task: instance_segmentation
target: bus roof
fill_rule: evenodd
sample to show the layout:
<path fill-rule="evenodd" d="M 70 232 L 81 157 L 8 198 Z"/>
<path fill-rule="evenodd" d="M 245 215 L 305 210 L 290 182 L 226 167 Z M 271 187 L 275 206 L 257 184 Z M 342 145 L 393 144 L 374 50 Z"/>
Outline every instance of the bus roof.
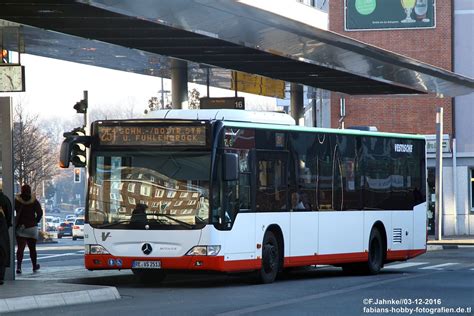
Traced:
<path fill-rule="evenodd" d="M 378 132 L 347 129 L 343 129 L 321 128 L 302 126 L 284 126 L 280 125 L 251 123 L 237 122 L 229 122 L 225 121 L 225 126 L 231 127 L 246 128 L 250 128 L 273 129 L 287 131 L 295 131 L 316 132 L 320 132 L 336 134 L 354 135 L 367 136 L 390 137 L 395 138 L 399 138 L 416 139 L 425 140 L 425 136 L 423 135 L 408 134 L 394 133 Z"/>
<path fill-rule="evenodd" d="M 244 110 L 222 109 L 211 109 L 189 110 L 180 110 L 171 109 L 167 110 L 162 110 L 152 111 L 144 117 L 146 118 L 163 119 L 199 120 L 216 120 L 240 122 L 246 122 L 266 124 L 285 125 L 295 125 L 295 121 L 289 114 L 275 112 L 253 111 Z"/>
<path fill-rule="evenodd" d="M 145 116 L 146 119 L 157 119 L 196 120 L 220 120 L 224 122 L 225 126 L 233 127 L 271 129 L 279 130 L 292 131 L 319 132 L 350 135 L 371 136 L 401 138 L 425 140 L 425 135 L 380 132 L 349 129 L 318 128 L 314 127 L 300 126 L 295 125 L 295 121 L 289 114 L 274 112 L 256 111 L 225 109 L 195 109 L 191 110 L 171 109 L 166 110 L 160 110 L 152 111 Z"/>

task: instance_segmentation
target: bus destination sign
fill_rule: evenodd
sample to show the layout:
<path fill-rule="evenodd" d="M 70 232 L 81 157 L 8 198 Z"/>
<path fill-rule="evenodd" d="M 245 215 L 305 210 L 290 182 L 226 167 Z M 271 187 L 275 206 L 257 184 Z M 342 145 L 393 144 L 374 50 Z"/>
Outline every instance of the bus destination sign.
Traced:
<path fill-rule="evenodd" d="M 141 126 L 135 125 L 133 126 L 98 126 L 98 134 L 101 145 L 116 146 L 129 146 L 136 145 L 159 146 L 206 146 L 206 126 Z"/>

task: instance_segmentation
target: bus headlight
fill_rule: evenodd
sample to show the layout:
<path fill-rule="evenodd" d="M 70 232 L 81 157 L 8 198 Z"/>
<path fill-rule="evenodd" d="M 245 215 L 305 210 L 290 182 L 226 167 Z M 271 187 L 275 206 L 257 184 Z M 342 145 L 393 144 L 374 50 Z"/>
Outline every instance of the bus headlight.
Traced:
<path fill-rule="evenodd" d="M 188 256 L 216 256 L 219 252 L 222 246 L 218 245 L 208 245 L 206 246 L 196 246 L 189 250 L 186 254 Z"/>
<path fill-rule="evenodd" d="M 85 245 L 85 254 L 90 254 L 94 255 L 99 254 L 110 254 L 103 246 L 97 245 L 92 245 L 88 244 L 90 245 Z"/>

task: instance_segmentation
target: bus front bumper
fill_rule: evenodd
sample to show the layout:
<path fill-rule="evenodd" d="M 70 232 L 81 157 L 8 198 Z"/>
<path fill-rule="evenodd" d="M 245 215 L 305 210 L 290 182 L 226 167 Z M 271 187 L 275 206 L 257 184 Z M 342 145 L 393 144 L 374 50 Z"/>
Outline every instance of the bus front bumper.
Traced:
<path fill-rule="evenodd" d="M 134 263 L 139 262 L 150 262 L 150 266 L 159 267 L 159 269 L 170 270 L 201 270 L 227 272 L 233 272 L 248 271 L 260 269 L 261 265 L 261 260 L 257 259 L 253 260 L 241 260 L 225 261 L 224 256 L 193 256 L 171 257 L 129 257 L 115 256 L 108 254 L 85 254 L 85 267 L 89 270 L 111 270 L 130 269 L 134 268 Z"/>

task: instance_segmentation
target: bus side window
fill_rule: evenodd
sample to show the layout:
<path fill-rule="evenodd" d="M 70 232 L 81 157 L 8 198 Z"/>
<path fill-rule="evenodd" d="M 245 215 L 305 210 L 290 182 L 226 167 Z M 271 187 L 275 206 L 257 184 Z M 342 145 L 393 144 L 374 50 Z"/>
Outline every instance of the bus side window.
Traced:
<path fill-rule="evenodd" d="M 239 194 L 239 209 L 244 210 L 251 210 L 251 181 L 250 158 L 250 150 L 239 150 Z"/>
<path fill-rule="evenodd" d="M 266 157 L 258 160 L 257 188 L 256 207 L 257 211 L 274 211 L 284 209 L 287 207 L 287 193 L 286 168 L 286 164 L 284 160 L 274 158 Z"/>

